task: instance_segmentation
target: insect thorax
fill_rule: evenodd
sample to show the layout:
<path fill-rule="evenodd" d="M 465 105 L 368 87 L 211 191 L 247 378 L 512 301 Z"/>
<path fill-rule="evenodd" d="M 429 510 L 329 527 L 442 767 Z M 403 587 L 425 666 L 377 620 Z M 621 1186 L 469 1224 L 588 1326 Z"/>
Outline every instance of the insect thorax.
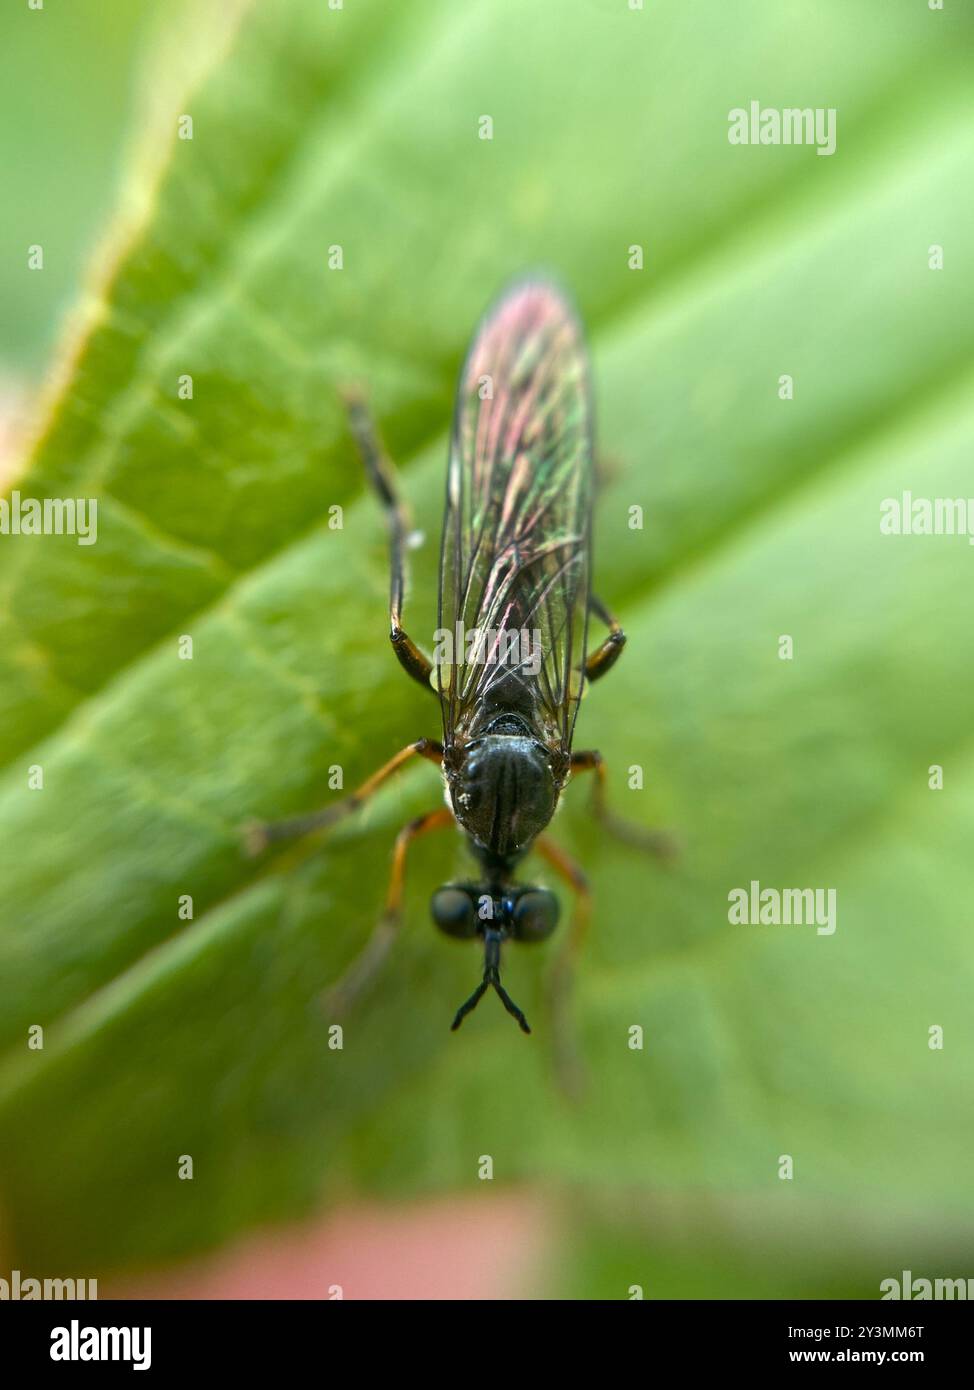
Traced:
<path fill-rule="evenodd" d="M 498 860 L 513 859 L 524 853 L 552 819 L 558 800 L 562 782 L 550 751 L 540 740 L 519 728 L 521 720 L 512 719 L 509 731 L 504 728 L 505 721 L 495 721 L 488 733 L 447 750 L 444 761 L 453 813 L 479 850 Z"/>

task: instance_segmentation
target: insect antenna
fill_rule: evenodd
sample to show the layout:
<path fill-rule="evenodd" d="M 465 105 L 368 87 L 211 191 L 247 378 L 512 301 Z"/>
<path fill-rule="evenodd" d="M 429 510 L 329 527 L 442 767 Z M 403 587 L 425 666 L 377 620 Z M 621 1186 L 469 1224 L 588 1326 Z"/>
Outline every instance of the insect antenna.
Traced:
<path fill-rule="evenodd" d="M 505 1008 L 516 1020 L 524 1033 L 530 1034 L 531 1030 L 523 1012 L 514 1002 L 500 984 L 498 976 L 491 981 Z"/>
<path fill-rule="evenodd" d="M 484 980 L 464 1003 L 458 1009 L 451 1027 L 451 1031 L 457 1031 L 467 1014 L 473 1011 L 488 988 L 490 983 L 485 973 Z"/>
<path fill-rule="evenodd" d="M 493 987 L 508 1013 L 515 1018 L 523 1032 L 530 1034 L 531 1030 L 523 1012 L 513 1001 L 500 983 L 499 962 L 501 935 L 495 931 L 488 931 L 485 935 L 485 967 L 482 981 L 471 995 L 458 1009 L 451 1027 L 451 1031 L 457 1031 L 466 1015 L 473 1011 L 489 987 Z"/>

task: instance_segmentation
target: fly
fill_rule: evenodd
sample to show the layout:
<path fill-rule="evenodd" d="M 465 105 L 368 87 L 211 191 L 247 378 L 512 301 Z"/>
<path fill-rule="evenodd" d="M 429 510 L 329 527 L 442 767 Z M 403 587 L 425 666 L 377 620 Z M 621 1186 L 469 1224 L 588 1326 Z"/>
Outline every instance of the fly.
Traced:
<path fill-rule="evenodd" d="M 626 644 L 622 627 L 590 590 L 593 441 L 590 370 L 579 321 L 562 292 L 550 282 L 533 280 L 512 285 L 483 319 L 461 372 L 450 440 L 434 657 L 427 656 L 403 628 L 404 569 L 411 524 L 391 465 L 361 394 L 344 395 L 351 433 L 386 516 L 391 551 L 390 640 L 404 671 L 439 699 L 443 739 L 421 738 L 402 749 L 349 796 L 320 812 L 252 828 L 253 847 L 332 824 L 362 807 L 377 789 L 406 764 L 422 757 L 441 767 L 448 803 L 409 822 L 397 836 L 385 909 L 369 941 L 330 993 L 331 1005 L 346 1007 L 363 991 L 387 957 L 401 920 L 407 850 L 418 837 L 458 823 L 480 871 L 474 879 L 443 885 L 431 898 L 434 925 L 451 937 L 483 943 L 483 977 L 452 1018 L 455 1031 L 490 989 L 526 1034 L 530 1024 L 501 983 L 501 949 L 506 942 L 539 942 L 553 935 L 560 907 L 552 890 L 515 883 L 517 867 L 529 852 L 537 853 L 577 895 L 573 923 L 553 966 L 552 998 L 556 1039 L 566 1060 L 566 998 L 590 914 L 586 875 L 546 833 L 565 786 L 574 773 L 592 772 L 595 814 L 609 829 L 661 856 L 671 849 L 667 835 L 622 822 L 607 808 L 605 764 L 597 750 L 573 751 L 573 735 L 582 689 L 610 671 Z M 609 630 L 594 652 L 586 649 L 590 613 Z"/>

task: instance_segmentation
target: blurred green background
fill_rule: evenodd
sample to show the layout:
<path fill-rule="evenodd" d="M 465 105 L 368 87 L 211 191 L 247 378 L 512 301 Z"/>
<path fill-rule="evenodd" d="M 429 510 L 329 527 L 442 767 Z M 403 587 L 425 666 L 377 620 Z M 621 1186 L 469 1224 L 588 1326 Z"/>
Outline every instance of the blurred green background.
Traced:
<path fill-rule="evenodd" d="M 43 11 L 5 9 L 0 378 L 34 403 L 35 441 L 5 466 L 25 496 L 97 496 L 99 541 L 0 537 L 0 1045 L 0 1207 L 9 1264 L 36 1273 L 129 1271 L 223 1246 L 243 1231 L 359 1202 L 526 1192 L 552 1205 L 551 1255 L 527 1296 L 780 1297 L 877 1296 L 882 1277 L 971 1275 L 973 772 L 969 737 L 971 549 L 963 537 L 881 537 L 878 510 L 886 496 L 968 496 L 974 443 L 971 14 L 914 0 L 647 1 L 366 3 L 185 4 L 171 23 L 151 4 L 46 1 Z M 440 799 L 433 769 L 418 768 L 318 851 L 255 865 L 239 855 L 239 823 L 321 804 L 336 763 L 350 787 L 409 739 L 437 732 L 437 708 L 399 675 L 385 640 L 386 557 L 382 520 L 364 487 L 335 395 L 338 382 L 365 381 L 428 543 L 416 554 L 406 625 L 425 642 L 435 626 L 436 545 L 453 383 L 477 316 L 509 277 L 540 264 L 571 287 L 590 332 L 605 475 L 596 518 L 596 584 L 630 634 L 624 662 L 585 699 L 576 739 L 609 759 L 613 804 L 632 817 L 677 828 L 686 852 L 666 874 L 601 835 L 587 814 L 587 788 L 571 787 L 554 829 L 592 876 L 597 915 L 578 984 L 577 1019 L 592 1084 L 574 1107 L 553 1087 L 543 1025 L 526 1041 L 499 1009 L 481 1009 L 455 1037 L 447 1023 L 478 969 L 473 955 L 433 936 L 427 896 L 466 861 L 451 838 L 418 846 L 411 862 L 406 927 L 388 971 L 333 1051 L 318 1001 L 375 921 L 395 828 Z M 727 892 L 750 882 L 837 889 L 838 931 L 729 925 Z M 729 145 L 727 112 L 749 104 L 837 108 L 837 149 Z M 505 979 L 529 1016 L 542 1014 L 543 951 L 509 957 Z M 53 404 L 42 397 L 62 316 L 76 306 Z M 44 272 L 27 271 L 26 246 L 44 244 Z M 494 1184 L 477 1179 L 482 1154 L 494 1158 Z M 176 1177 L 181 1154 L 194 1156 L 193 1182 Z M 645 768 L 646 790 L 628 790 L 631 765 Z"/>
<path fill-rule="evenodd" d="M 81 4 L 48 3 L 43 12 L 30 11 L 26 3 L 6 6 L 2 21 L 5 119 L 0 126 L 0 164 L 4 179 L 4 207 L 0 233 L 0 294 L 4 310 L 0 326 L 0 371 L 7 380 L 36 382 L 54 351 L 58 322 L 77 299 L 85 265 L 108 218 L 114 193 L 121 195 L 120 164 L 138 100 L 136 81 L 138 61 L 150 8 L 143 0 L 120 5 L 116 0 L 82 0 Z M 27 246 L 44 245 L 44 273 L 26 273 Z"/>

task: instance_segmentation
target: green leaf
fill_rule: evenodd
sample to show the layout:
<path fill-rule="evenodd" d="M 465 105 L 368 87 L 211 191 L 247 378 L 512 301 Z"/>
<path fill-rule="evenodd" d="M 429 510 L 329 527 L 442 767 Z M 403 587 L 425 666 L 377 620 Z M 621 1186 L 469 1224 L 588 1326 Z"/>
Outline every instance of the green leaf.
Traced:
<path fill-rule="evenodd" d="M 831 1276 L 841 1292 L 852 1209 L 866 1225 L 883 1217 L 895 1252 L 918 1252 L 909 1209 L 973 1224 L 969 1183 L 972 948 L 963 906 L 973 892 L 974 771 L 968 741 L 970 548 L 963 537 L 892 537 L 878 531 L 884 497 L 966 497 L 970 490 L 974 108 L 963 56 L 972 24 L 960 8 L 763 5 L 487 4 L 307 4 L 260 4 L 189 102 L 194 139 L 173 141 L 163 176 L 18 487 L 24 496 L 97 496 L 99 541 L 0 537 L 0 813 L 4 850 L 0 952 L 0 1183 L 15 1260 L 23 1267 L 104 1269 L 178 1255 L 352 1192 L 401 1195 L 478 1186 L 478 1156 L 491 1153 L 496 1180 L 573 1192 L 579 1209 L 669 1191 L 758 1199 L 766 1222 L 788 1221 L 778 1155 L 795 1157 L 795 1185 L 839 1250 Z M 596 583 L 630 636 L 623 663 L 585 698 L 576 742 L 603 749 L 617 810 L 678 829 L 687 850 L 669 873 L 604 839 L 588 817 L 585 785 L 570 787 L 554 832 L 591 875 L 597 907 L 576 991 L 579 1032 L 592 1080 L 586 1101 L 571 1108 L 552 1084 L 541 995 L 546 949 L 509 957 L 504 976 L 536 1027 L 527 1041 L 500 1009 L 481 1008 L 454 1037 L 447 1024 L 478 973 L 475 954 L 433 936 L 428 893 L 465 863 L 458 839 L 420 844 L 410 862 L 407 923 L 385 975 L 332 1051 L 319 994 L 353 956 L 377 916 L 395 827 L 442 796 L 433 769 L 417 768 L 324 845 L 256 867 L 239 854 L 239 823 L 323 804 L 334 764 L 350 787 L 413 737 L 439 732 L 436 705 L 401 677 L 385 640 L 387 567 L 382 520 L 353 454 L 336 395 L 342 381 L 366 383 L 427 542 L 416 556 L 406 626 L 424 642 L 435 627 L 436 542 L 453 380 L 477 315 L 509 276 L 542 263 L 575 291 L 592 340 L 605 484 L 596 517 Z M 837 151 L 728 144 L 726 113 L 750 102 L 837 108 Z M 838 930 L 730 925 L 728 891 L 750 883 L 836 888 Z M 604 1288 L 599 1241 L 566 1281 L 576 1293 Z M 793 1249 L 788 1289 L 822 1288 L 821 1263 L 807 1281 Z M 193 1182 L 176 1178 L 181 1154 L 194 1156 Z M 945 767 L 944 790 L 928 789 L 929 765 Z M 927 268 L 931 244 L 945 246 L 944 270 Z M 32 1024 L 45 1027 L 44 1051 L 26 1047 Z M 627 769 L 640 765 L 647 790 L 629 791 Z"/>
<path fill-rule="evenodd" d="M 49 3 L 43 12 L 25 4 L 5 7 L 0 23 L 5 60 L 4 89 L 7 117 L 0 125 L 0 165 L 4 172 L 4 215 L 0 232 L 0 296 L 4 309 L 0 329 L 0 374 L 36 375 L 50 350 L 52 326 L 69 301 L 102 216 L 116 192 L 118 156 L 124 137 L 130 63 L 148 7 L 147 0 L 132 0 L 121 7 L 112 0 L 85 0 L 82 5 Z M 28 247 L 43 246 L 43 274 L 27 271 Z M 100 66 L 100 81 L 92 83 L 92 68 Z"/>

